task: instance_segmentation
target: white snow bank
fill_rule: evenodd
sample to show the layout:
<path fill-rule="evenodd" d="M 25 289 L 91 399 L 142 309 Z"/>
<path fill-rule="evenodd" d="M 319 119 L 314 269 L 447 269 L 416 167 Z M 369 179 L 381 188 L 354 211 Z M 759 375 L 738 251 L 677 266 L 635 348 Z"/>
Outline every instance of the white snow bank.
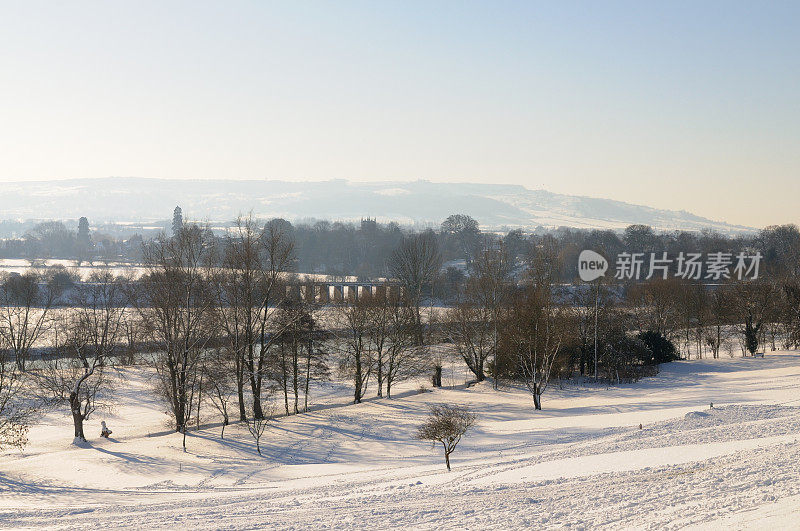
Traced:
<path fill-rule="evenodd" d="M 163 405 L 152 395 L 148 371 L 123 371 L 114 410 L 87 422 L 90 448 L 73 448 L 71 420 L 66 412 L 53 412 L 30 432 L 31 445 L 24 453 L 6 452 L 0 459 L 0 526 L 84 528 L 254 528 L 342 528 L 368 524 L 386 528 L 675 528 L 693 525 L 715 527 L 718 518 L 736 527 L 759 526 L 741 515 L 762 515 L 773 528 L 789 522 L 800 494 L 800 402 L 800 355 L 782 352 L 763 360 L 705 360 L 670 364 L 655 378 L 616 387 L 554 385 L 544 396 L 544 411 L 534 412 L 529 394 L 513 389 L 493 390 L 485 383 L 469 389 L 445 389 L 345 406 L 351 388 L 336 382 L 317 388 L 313 403 L 336 406 L 274 421 L 262 441 L 263 457 L 258 456 L 245 428 L 232 424 L 221 441 L 218 427 L 189 432 L 187 453 L 182 452 L 180 434 L 170 433 Z M 477 412 L 478 422 L 452 455 L 453 473 L 445 472 L 441 449 L 413 439 L 414 431 L 433 402 L 463 403 Z M 114 427 L 114 440 L 99 439 L 99 421 L 105 419 Z"/>

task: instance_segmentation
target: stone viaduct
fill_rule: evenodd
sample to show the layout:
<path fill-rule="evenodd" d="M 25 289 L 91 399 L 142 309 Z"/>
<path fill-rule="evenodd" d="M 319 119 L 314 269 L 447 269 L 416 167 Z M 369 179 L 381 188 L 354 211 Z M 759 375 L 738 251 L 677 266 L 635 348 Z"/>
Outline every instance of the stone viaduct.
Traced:
<path fill-rule="evenodd" d="M 399 297 L 404 294 L 404 290 L 398 282 L 386 281 L 366 281 L 354 282 L 344 281 L 340 282 L 326 281 L 322 282 L 316 281 L 300 281 L 286 285 L 287 298 L 320 303 L 337 302 L 346 300 L 356 300 L 365 296 L 377 297 L 382 299 Z"/>

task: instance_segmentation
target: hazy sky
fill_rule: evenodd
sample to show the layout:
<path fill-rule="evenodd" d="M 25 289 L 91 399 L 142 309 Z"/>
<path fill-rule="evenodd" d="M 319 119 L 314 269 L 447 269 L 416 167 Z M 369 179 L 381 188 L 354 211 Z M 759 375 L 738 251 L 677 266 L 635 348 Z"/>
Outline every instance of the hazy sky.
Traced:
<path fill-rule="evenodd" d="M 388 2 L 143 1 L 49 2 L 0 0 L 0 180 L 18 180 L 118 176 L 193 178 L 234 178 L 470 181 L 514 183 L 564 193 L 606 197 L 663 208 L 684 209 L 715 219 L 759 226 L 800 221 L 800 2 L 497 2 Z"/>

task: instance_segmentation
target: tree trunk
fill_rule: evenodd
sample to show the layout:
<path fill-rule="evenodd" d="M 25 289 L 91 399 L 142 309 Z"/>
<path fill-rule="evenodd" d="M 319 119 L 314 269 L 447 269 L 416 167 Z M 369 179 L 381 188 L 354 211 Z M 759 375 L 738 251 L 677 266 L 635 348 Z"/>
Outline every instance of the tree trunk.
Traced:
<path fill-rule="evenodd" d="M 183 432 L 185 427 L 184 423 L 186 417 L 185 413 L 185 409 L 186 405 L 179 391 L 177 399 L 175 409 L 176 431 L 179 432 Z"/>
<path fill-rule="evenodd" d="M 377 397 L 383 397 L 383 382 L 384 378 L 383 373 L 383 363 L 382 356 L 379 356 L 377 362 L 377 375 L 376 373 L 377 381 Z"/>
<path fill-rule="evenodd" d="M 260 360 L 259 363 L 258 372 L 256 368 L 254 356 L 252 345 L 248 351 L 247 366 L 251 387 L 253 406 L 253 419 L 263 419 L 263 412 L 261 402 L 261 389 Z M 261 339 L 261 352 L 264 352 L 264 334 L 262 330 Z"/>
<path fill-rule="evenodd" d="M 284 351 L 280 351 L 280 355 L 281 377 L 282 378 L 281 382 L 284 398 L 285 413 L 287 417 L 290 415 L 289 402 L 289 379 L 286 355 Z"/>
<path fill-rule="evenodd" d="M 293 382 L 294 413 L 297 414 L 299 413 L 299 373 L 300 369 L 299 364 L 299 356 L 297 350 L 297 345 L 294 345 L 294 351 L 292 360 L 293 364 Z"/>
<path fill-rule="evenodd" d="M 246 408 L 244 394 L 244 365 L 243 360 L 239 359 L 236 370 L 237 384 L 237 391 L 240 420 L 242 422 L 246 422 Z"/>
<path fill-rule="evenodd" d="M 70 393 L 69 401 L 74 425 L 74 437 L 83 441 L 87 441 L 84 433 L 83 424 L 84 418 L 81 412 L 81 404 L 79 399 L 77 393 Z"/>
<path fill-rule="evenodd" d="M 197 412 L 196 425 L 198 431 L 200 428 L 200 411 L 202 400 L 202 374 L 201 376 L 198 389 L 197 408 Z"/>
<path fill-rule="evenodd" d="M 537 391 L 533 393 L 533 398 L 534 402 L 535 410 L 540 410 L 542 409 L 541 404 L 541 393 Z"/>
<path fill-rule="evenodd" d="M 448 471 L 452 471 L 451 470 L 449 455 L 451 455 L 447 452 L 445 452 L 445 456 L 447 469 Z"/>
<path fill-rule="evenodd" d="M 434 368 L 433 385 L 435 387 L 441 387 L 442 385 L 442 368 L 439 364 Z"/>
<path fill-rule="evenodd" d="M 263 419 L 263 412 L 261 404 L 260 393 L 260 389 L 254 384 L 252 385 L 253 391 L 252 395 L 253 401 L 253 417 L 256 419 Z"/>
<path fill-rule="evenodd" d="M 237 387 L 238 401 L 240 420 L 243 423 L 246 419 L 246 409 L 244 396 L 244 392 L 243 390 L 244 386 L 242 381 L 237 382 Z"/>
<path fill-rule="evenodd" d="M 310 371 L 306 371 L 306 378 L 303 387 L 304 409 L 303 407 L 304 412 L 308 412 L 308 400 L 310 380 Z M 310 365 L 310 359 L 309 362 Z"/>
<path fill-rule="evenodd" d="M 311 377 L 311 368 L 313 352 L 313 347 L 309 341 L 307 364 L 306 367 L 306 375 L 304 385 L 304 412 L 308 412 L 308 401 L 309 389 Z"/>
<path fill-rule="evenodd" d="M 362 396 L 362 387 L 363 383 L 361 370 L 362 370 L 360 353 L 356 355 L 355 359 L 356 365 L 355 363 L 354 394 L 354 403 L 360 403 Z"/>
<path fill-rule="evenodd" d="M 286 377 L 284 377 L 283 385 L 285 410 L 286 416 L 290 415 L 289 405 L 288 392 L 288 382 Z"/>
<path fill-rule="evenodd" d="M 356 380 L 354 388 L 354 403 L 358 404 L 359 403 L 361 402 L 361 380 L 359 376 L 356 376 Z"/>

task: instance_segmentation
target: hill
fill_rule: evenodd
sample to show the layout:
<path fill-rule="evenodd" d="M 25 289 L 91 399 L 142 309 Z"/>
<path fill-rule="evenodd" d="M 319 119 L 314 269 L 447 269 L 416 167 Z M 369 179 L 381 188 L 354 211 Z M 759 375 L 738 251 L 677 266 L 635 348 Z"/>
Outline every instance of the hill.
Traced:
<path fill-rule="evenodd" d="M 170 219 L 173 207 L 180 204 L 187 218 L 211 221 L 229 221 L 241 213 L 253 212 L 257 217 L 281 217 L 291 220 L 308 218 L 349 221 L 371 216 L 383 221 L 437 225 L 451 213 L 470 213 L 485 229 L 502 228 L 570 227 L 619 229 L 631 224 L 647 224 L 659 230 L 698 230 L 706 228 L 725 233 L 753 232 L 753 228 L 716 221 L 683 211 L 662 210 L 613 200 L 551 193 L 543 190 L 531 190 L 518 185 L 450 183 L 434 183 L 429 181 L 360 183 L 340 180 L 312 182 L 294 182 L 263 180 L 186 180 L 109 177 L 104 179 L 74 179 L 70 180 L 0 183 L 0 209 L 5 219 L 74 219 L 85 215 L 93 222 L 149 222 Z"/>

